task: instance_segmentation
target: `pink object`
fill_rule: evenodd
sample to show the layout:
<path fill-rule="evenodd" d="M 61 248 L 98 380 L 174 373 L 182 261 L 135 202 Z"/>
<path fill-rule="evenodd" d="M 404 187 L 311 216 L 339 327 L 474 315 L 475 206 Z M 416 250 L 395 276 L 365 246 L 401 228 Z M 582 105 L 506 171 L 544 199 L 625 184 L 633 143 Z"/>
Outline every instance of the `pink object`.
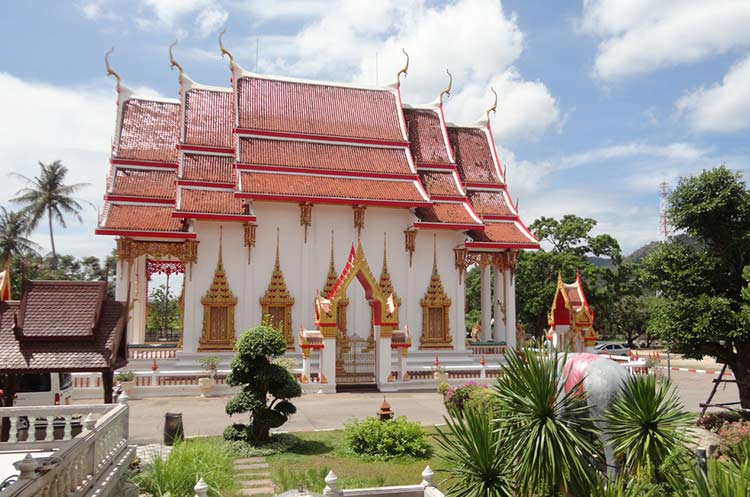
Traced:
<path fill-rule="evenodd" d="M 594 361 L 601 358 L 598 355 L 589 353 L 582 353 L 574 356 L 567 361 L 563 369 L 563 374 L 565 378 L 564 388 L 566 393 L 569 393 L 578 383 L 583 381 L 588 365 Z M 582 382 L 579 386 L 579 393 L 583 395 L 583 385 Z"/>

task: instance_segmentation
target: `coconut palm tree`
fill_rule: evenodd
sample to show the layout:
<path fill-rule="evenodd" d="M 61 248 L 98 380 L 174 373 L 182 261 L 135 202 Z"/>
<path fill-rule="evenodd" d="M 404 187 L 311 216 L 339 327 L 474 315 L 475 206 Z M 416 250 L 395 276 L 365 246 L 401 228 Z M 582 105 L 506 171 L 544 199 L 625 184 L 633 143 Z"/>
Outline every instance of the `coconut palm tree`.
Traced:
<path fill-rule="evenodd" d="M 64 229 L 66 225 L 64 214 L 72 215 L 82 223 L 80 212 L 83 208 L 73 196 L 83 187 L 89 184 L 83 183 L 66 185 L 65 180 L 68 170 L 58 159 L 57 160 L 49 164 L 38 162 L 41 169 L 40 175 L 32 179 L 20 174 L 13 174 L 27 182 L 27 187 L 19 190 L 11 201 L 24 204 L 21 212 L 28 217 L 29 229 L 34 229 L 46 214 L 48 223 L 52 255 L 52 268 L 57 269 L 57 257 L 54 240 L 53 227 L 53 220 L 56 220 Z"/>
<path fill-rule="evenodd" d="M 595 430 L 586 405 L 579 396 L 577 385 L 566 394 L 563 387 L 562 360 L 556 354 L 542 355 L 531 349 L 525 349 L 519 352 L 512 351 L 506 356 L 507 364 L 495 387 L 500 415 L 498 420 L 500 428 L 504 430 L 504 450 L 512 454 L 514 478 L 519 495 L 589 495 L 596 482 L 594 463 L 599 456 L 593 441 Z"/>
<path fill-rule="evenodd" d="M 691 424 L 692 416 L 685 411 L 675 389 L 671 384 L 652 375 L 637 375 L 628 378 L 609 410 L 605 415 L 615 454 L 624 458 L 624 469 L 634 475 L 660 482 L 663 478 L 662 466 L 669 461 L 671 467 L 676 467 L 675 461 L 686 454 L 685 434 Z"/>
<path fill-rule="evenodd" d="M 0 261 L 3 267 L 9 258 L 26 254 L 35 254 L 38 247 L 38 245 L 26 237 L 30 231 L 28 222 L 25 216 L 19 212 L 8 211 L 5 207 L 0 207 Z"/>

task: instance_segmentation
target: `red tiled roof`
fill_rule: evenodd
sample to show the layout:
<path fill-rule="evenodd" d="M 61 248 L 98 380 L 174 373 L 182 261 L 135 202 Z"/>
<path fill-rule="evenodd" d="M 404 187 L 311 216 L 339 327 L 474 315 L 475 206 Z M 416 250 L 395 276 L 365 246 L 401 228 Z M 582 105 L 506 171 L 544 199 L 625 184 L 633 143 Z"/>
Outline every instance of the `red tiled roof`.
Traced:
<path fill-rule="evenodd" d="M 515 214 L 507 203 L 504 192 L 498 191 L 469 191 L 467 195 L 476 213 L 482 217 L 490 215 L 501 216 Z"/>
<path fill-rule="evenodd" d="M 174 170 L 169 170 L 161 169 L 157 170 L 149 169 L 151 170 L 123 167 L 116 167 L 114 183 L 113 187 L 110 193 L 114 195 L 145 197 L 164 199 L 174 198 L 175 193 L 176 173 Z"/>
<path fill-rule="evenodd" d="M 432 206 L 424 208 L 419 208 L 415 209 L 415 213 L 422 222 L 437 223 L 460 224 L 465 224 L 477 225 L 479 224 L 469 213 L 463 203 L 451 203 L 433 202 Z"/>
<path fill-rule="evenodd" d="M 448 136 L 453 148 L 459 173 L 464 183 L 499 183 L 500 181 L 494 163 L 487 136 L 484 130 L 477 128 L 468 128 L 448 127 Z"/>
<path fill-rule="evenodd" d="M 416 163 L 432 163 L 447 164 L 451 162 L 443 135 L 440 119 L 435 110 L 427 109 L 412 109 L 408 108 L 403 110 L 409 134 L 410 147 Z"/>
<path fill-rule="evenodd" d="M 350 171 L 368 173 L 382 173 L 412 175 L 405 149 L 369 147 L 295 141 L 261 139 L 257 138 L 241 138 L 239 163 L 301 168 L 324 169 L 336 171 Z"/>
<path fill-rule="evenodd" d="M 235 197 L 233 191 L 207 190 L 187 188 L 182 188 L 180 194 L 180 202 L 179 209 L 175 212 L 182 213 L 202 213 L 217 214 L 240 215 L 252 215 L 243 209 L 243 203 L 241 199 Z"/>
<path fill-rule="evenodd" d="M 261 199 L 265 196 L 290 197 L 294 199 L 317 197 L 352 201 L 347 203 L 367 203 L 367 201 L 382 202 L 399 202 L 414 205 L 427 202 L 420 194 L 415 182 L 409 181 L 390 181 L 384 180 L 319 176 L 252 172 L 242 171 L 241 176 L 241 193 L 248 194 L 253 198 Z"/>
<path fill-rule="evenodd" d="M 25 294 L 21 301 L 0 302 L 0 373 L 9 373 L 53 371 L 106 371 L 124 366 L 127 362 L 125 331 L 127 312 L 125 303 L 105 300 L 99 296 L 106 294 L 106 282 L 70 282 L 66 281 L 44 282 L 33 281 L 26 283 L 37 292 L 40 286 L 45 288 L 45 297 L 28 299 Z M 14 333 L 14 316 L 21 318 L 24 313 L 22 334 Z M 30 340 L 25 337 L 33 321 L 39 335 Z M 91 335 L 85 336 L 82 330 L 91 328 L 91 318 L 94 314 L 98 316 Z"/>
<path fill-rule="evenodd" d="M 427 192 L 431 195 L 444 196 L 464 196 L 459 190 L 454 175 L 450 172 L 420 171 L 419 174 L 420 179 Z"/>
<path fill-rule="evenodd" d="M 390 141 L 404 141 L 399 115 L 400 111 L 396 95 L 393 91 L 354 88 L 330 85 L 267 79 L 246 76 L 238 79 L 237 86 L 239 116 L 238 127 L 258 130 Z"/>
<path fill-rule="evenodd" d="M 194 181 L 224 183 L 234 183 L 233 158 L 228 156 L 221 156 L 194 154 L 184 154 L 182 158 L 182 175 L 180 179 Z"/>
<path fill-rule="evenodd" d="M 181 220 L 172 217 L 173 207 L 169 206 L 147 205 L 137 205 L 125 203 L 108 203 L 105 207 L 106 214 L 101 228 L 109 230 L 177 232 L 181 231 Z"/>
<path fill-rule="evenodd" d="M 207 146 L 231 148 L 233 145 L 232 141 L 233 115 L 233 97 L 232 92 L 203 89 L 190 89 L 185 96 L 185 144 Z"/>
<path fill-rule="evenodd" d="M 175 163 L 177 160 L 177 152 L 176 147 L 179 137 L 179 123 L 180 105 L 176 103 L 154 101 L 132 98 L 125 102 L 123 111 L 120 135 L 114 156 L 118 158 Z"/>
<path fill-rule="evenodd" d="M 536 241 L 530 239 L 514 221 L 500 222 L 485 223 L 485 231 L 470 231 L 469 234 L 476 242 L 495 243 L 514 245 L 512 244 L 529 245 L 539 245 Z"/>

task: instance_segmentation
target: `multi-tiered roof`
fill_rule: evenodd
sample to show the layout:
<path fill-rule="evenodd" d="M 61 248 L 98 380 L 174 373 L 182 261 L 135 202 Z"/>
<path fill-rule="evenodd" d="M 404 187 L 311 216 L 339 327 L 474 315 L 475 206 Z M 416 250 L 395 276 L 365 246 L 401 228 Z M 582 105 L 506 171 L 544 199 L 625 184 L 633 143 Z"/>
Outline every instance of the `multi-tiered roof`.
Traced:
<path fill-rule="evenodd" d="M 134 95 L 118 80 L 118 115 L 105 203 L 97 234 L 155 238 L 193 238 L 187 219 L 209 219 L 255 223 L 252 201 L 363 205 L 413 209 L 415 216 L 414 229 L 448 229 L 468 232 L 467 249 L 538 248 L 538 244 L 522 222 L 509 196 L 487 119 L 474 126 L 454 126 L 445 122 L 441 97 L 429 105 L 417 107 L 402 105 L 398 82 L 381 88 L 270 76 L 246 72 L 232 60 L 232 86 L 228 88 L 197 85 L 180 69 L 180 100 L 144 98 Z"/>

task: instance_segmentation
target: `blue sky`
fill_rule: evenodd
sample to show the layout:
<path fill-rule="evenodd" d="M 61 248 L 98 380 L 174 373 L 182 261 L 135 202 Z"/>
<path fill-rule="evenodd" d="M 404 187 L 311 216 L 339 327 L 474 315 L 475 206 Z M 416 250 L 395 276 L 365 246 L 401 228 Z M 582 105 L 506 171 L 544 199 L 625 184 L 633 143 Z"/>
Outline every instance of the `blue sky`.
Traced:
<path fill-rule="evenodd" d="M 452 96 L 446 100 L 446 118 L 457 123 L 473 122 L 491 104 L 490 85 L 500 92 L 500 104 L 492 123 L 502 161 L 507 165 L 511 194 L 520 198 L 521 215 L 529 222 L 542 215 L 558 217 L 571 212 L 599 220 L 598 231 L 613 234 L 627 252 L 659 237 L 657 184 L 724 163 L 745 173 L 750 166 L 750 8 L 748 0 L 593 0 L 561 2 L 520 0 L 384 1 L 308 1 L 266 2 L 251 0 L 83 0 L 71 2 L 46 1 L 5 3 L 0 21 L 0 187 L 3 203 L 22 185 L 7 173 L 35 174 L 37 161 L 60 159 L 71 169 L 71 180 L 92 183 L 80 195 L 101 207 L 114 122 L 115 101 L 114 82 L 103 75 L 103 53 L 114 45 L 112 63 L 127 85 L 146 95 L 177 96 L 177 73 L 168 68 L 167 45 L 178 38 L 175 55 L 192 79 L 207 84 L 228 85 L 229 73 L 217 50 L 217 33 L 226 26 L 225 44 L 244 68 L 273 74 L 365 83 L 388 83 L 403 63 L 402 46 L 411 54 L 411 69 L 402 86 L 405 102 L 419 104 L 432 100 L 446 84 L 445 67 L 455 75 Z M 112 246 L 110 238 L 93 236 L 97 213 L 87 207 L 82 226 L 73 221 L 60 234 L 58 248 L 63 253 L 104 255 Z M 49 246 L 42 226 L 33 236 L 44 248 Z"/>

